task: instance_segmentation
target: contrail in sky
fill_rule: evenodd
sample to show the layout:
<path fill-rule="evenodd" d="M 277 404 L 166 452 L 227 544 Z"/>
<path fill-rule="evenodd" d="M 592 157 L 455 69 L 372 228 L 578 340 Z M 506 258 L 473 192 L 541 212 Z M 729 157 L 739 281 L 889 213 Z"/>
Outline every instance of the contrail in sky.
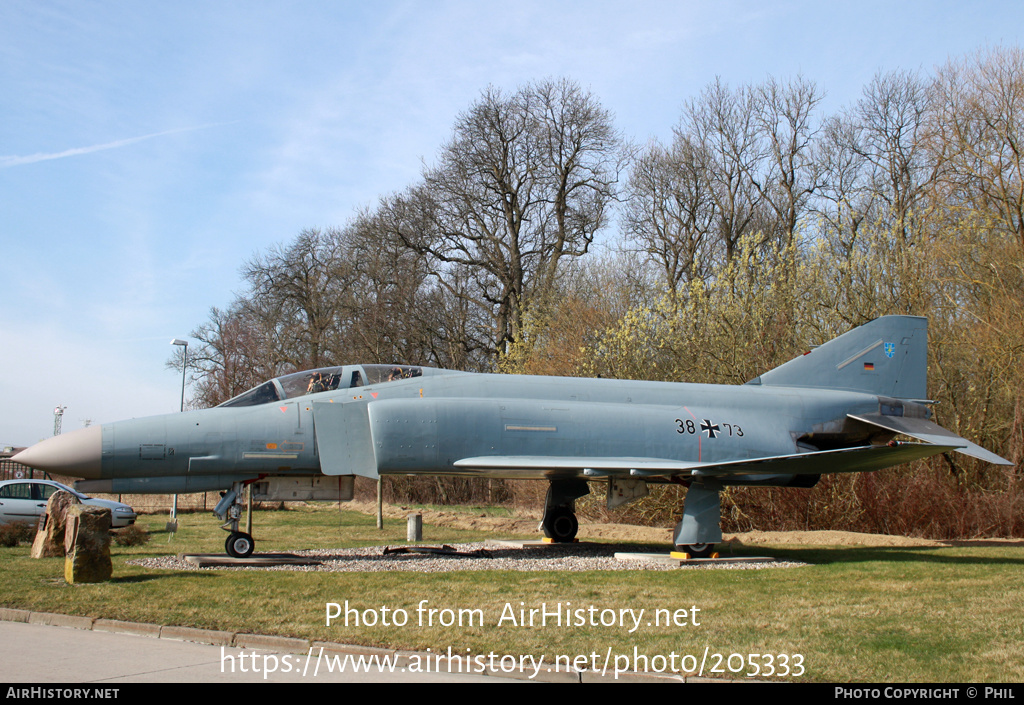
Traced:
<path fill-rule="evenodd" d="M 216 123 L 200 126 L 174 129 L 97 145 L 76 148 L 54 153 L 40 153 L 24 156 L 0 156 L 0 169 L 5 168 L 44 161 L 82 155 L 105 150 L 118 148 L 157 137 L 189 131 L 200 130 L 232 123 Z"/>

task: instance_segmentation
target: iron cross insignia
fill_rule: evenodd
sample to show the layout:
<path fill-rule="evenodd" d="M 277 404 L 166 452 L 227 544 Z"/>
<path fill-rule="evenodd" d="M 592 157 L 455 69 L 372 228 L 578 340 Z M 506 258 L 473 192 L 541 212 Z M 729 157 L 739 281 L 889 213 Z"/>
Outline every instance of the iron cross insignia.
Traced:
<path fill-rule="evenodd" d="M 718 433 L 720 432 L 719 425 L 717 424 L 713 424 L 709 419 L 704 419 L 701 425 L 701 431 L 707 433 L 709 438 L 716 438 Z"/>

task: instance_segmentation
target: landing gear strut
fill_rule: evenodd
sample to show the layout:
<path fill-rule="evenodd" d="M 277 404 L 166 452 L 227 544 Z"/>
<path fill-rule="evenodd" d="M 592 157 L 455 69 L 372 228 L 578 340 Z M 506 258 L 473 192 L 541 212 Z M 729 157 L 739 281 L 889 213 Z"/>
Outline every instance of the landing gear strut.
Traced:
<path fill-rule="evenodd" d="M 249 556 L 254 552 L 255 542 L 251 535 L 239 530 L 239 526 L 242 510 L 242 490 L 245 483 L 241 482 L 234 482 L 230 491 L 225 494 L 214 510 L 215 515 L 226 522 L 221 528 L 230 532 L 225 544 L 225 551 L 231 556 L 237 558 L 244 558 Z"/>
<path fill-rule="evenodd" d="M 545 507 L 541 527 L 546 537 L 557 543 L 569 543 L 575 539 L 578 529 L 578 522 L 574 509 L 575 500 L 588 494 L 589 488 L 585 480 L 571 479 L 551 480 L 545 501 Z"/>
<path fill-rule="evenodd" d="M 711 479 L 707 479 L 702 482 L 693 482 L 688 489 L 684 501 L 683 515 L 681 521 L 675 527 L 673 541 L 678 551 L 689 554 L 691 558 L 708 558 L 713 554 L 716 543 L 722 542 L 722 535 L 720 525 L 720 492 L 723 485 Z"/>

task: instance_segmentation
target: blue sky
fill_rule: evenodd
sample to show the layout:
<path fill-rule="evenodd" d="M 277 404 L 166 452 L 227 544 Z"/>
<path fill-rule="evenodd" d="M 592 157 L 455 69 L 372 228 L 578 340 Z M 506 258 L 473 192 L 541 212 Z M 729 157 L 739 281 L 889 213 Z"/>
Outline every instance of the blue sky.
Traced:
<path fill-rule="evenodd" d="M 1018 44 L 1024 21 L 1024 2 L 901 2 L 533 2 L 279 2 L 263 0 L 176 3 L 3 0 L 0 14 L 0 445 L 28 445 L 52 434 L 53 407 L 65 405 L 64 429 L 178 410 L 181 377 L 165 368 L 172 337 L 184 337 L 207 318 L 210 306 L 226 306 L 241 287 L 238 267 L 255 252 L 291 239 L 303 228 L 341 226 L 359 209 L 414 182 L 448 135 L 456 117 L 489 85 L 512 89 L 532 80 L 565 76 L 590 89 L 615 116 L 618 127 L 634 141 L 669 140 L 683 104 L 718 76 L 731 85 L 802 74 L 826 90 L 825 112 L 850 104 L 876 72 L 900 68 L 928 72 L 947 60 L 993 44 Z"/>

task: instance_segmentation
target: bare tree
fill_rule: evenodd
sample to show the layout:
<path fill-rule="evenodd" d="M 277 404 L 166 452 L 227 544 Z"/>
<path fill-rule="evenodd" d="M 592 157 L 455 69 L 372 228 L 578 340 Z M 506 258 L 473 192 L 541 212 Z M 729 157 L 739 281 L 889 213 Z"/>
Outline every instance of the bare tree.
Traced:
<path fill-rule="evenodd" d="M 864 91 L 864 95 L 857 103 L 853 114 L 858 128 L 857 151 L 869 166 L 870 192 L 885 206 L 880 216 L 892 221 L 904 243 L 911 242 L 914 210 L 922 205 L 928 190 L 938 177 L 940 165 L 929 153 L 926 142 L 932 108 L 926 82 L 915 72 L 895 71 L 885 74 L 877 74 Z"/>
<path fill-rule="evenodd" d="M 714 231 L 716 213 L 709 183 L 701 169 L 702 160 L 693 144 L 685 136 L 678 136 L 669 150 L 656 143 L 649 146 L 634 163 L 626 191 L 623 224 L 624 235 L 636 245 L 627 244 L 627 249 L 639 248 L 661 271 L 670 292 L 677 293 L 680 286 L 708 275 L 714 256 Z"/>
<path fill-rule="evenodd" d="M 353 352 L 359 360 L 381 362 L 403 362 L 459 369 L 476 368 L 476 352 L 481 348 L 480 331 L 474 328 L 459 295 L 452 295 L 451 290 L 460 292 L 466 278 L 460 276 L 454 265 L 447 265 L 442 278 L 428 255 L 408 246 L 395 232 L 417 232 L 422 224 L 413 196 L 407 195 L 386 198 L 377 210 L 361 212 L 349 227 L 350 257 L 357 273 L 354 285 L 354 321 L 351 331 Z"/>
<path fill-rule="evenodd" d="M 694 153 L 702 159 L 696 168 L 704 177 L 716 209 L 718 238 L 724 250 L 726 260 L 732 260 L 743 236 L 748 233 L 759 214 L 762 196 L 754 181 L 753 175 L 758 172 L 765 153 L 755 118 L 755 103 L 752 91 L 747 88 L 731 90 L 717 78 L 714 83 L 704 89 L 699 97 L 686 103 L 682 120 L 675 130 L 677 139 L 694 145 Z"/>
<path fill-rule="evenodd" d="M 351 307 L 349 295 L 355 272 L 345 247 L 341 231 L 333 229 L 326 230 L 306 229 L 287 247 L 276 246 L 264 254 L 255 256 L 242 267 L 242 274 L 251 287 L 247 302 L 250 312 L 273 326 L 282 364 L 298 369 L 313 368 L 334 363 L 348 326 L 346 317 Z"/>
<path fill-rule="evenodd" d="M 755 122 L 766 145 L 766 157 L 763 161 L 761 171 L 753 176 L 754 184 L 761 196 L 775 214 L 779 235 L 776 239 L 784 246 L 792 245 L 796 237 L 798 220 L 804 213 L 808 199 L 818 188 L 817 170 L 813 163 L 813 146 L 820 129 L 815 118 L 815 111 L 824 96 L 814 84 L 800 76 L 784 84 L 771 77 L 753 89 Z"/>
<path fill-rule="evenodd" d="M 940 117 L 937 121 L 938 148 L 950 163 L 946 175 L 955 188 L 953 196 L 960 202 L 974 202 L 1012 233 L 1024 254 L 1024 51 L 1017 47 L 981 51 L 966 60 L 952 61 L 941 69 L 935 84 Z"/>
<path fill-rule="evenodd" d="M 814 166 L 819 186 L 809 205 L 809 210 L 819 215 L 840 245 L 836 255 L 848 257 L 859 229 L 870 211 L 873 198 L 865 183 L 867 167 L 867 162 L 858 144 L 859 131 L 851 116 L 847 113 L 828 117 L 824 122 L 819 139 L 815 143 L 813 151 Z"/>
<path fill-rule="evenodd" d="M 263 329 L 260 322 L 249 315 L 244 300 L 239 299 L 228 309 L 211 308 L 209 320 L 191 332 L 191 338 L 197 342 L 188 348 L 188 364 L 193 391 L 192 404 L 201 408 L 216 406 L 275 375 L 278 371 L 267 331 Z M 181 353 L 168 362 L 168 366 L 181 370 Z"/>
<path fill-rule="evenodd" d="M 473 304 L 487 310 L 492 321 L 491 352 L 501 354 L 522 330 L 523 316 L 531 301 L 544 299 L 558 273 L 562 258 L 583 256 L 606 219 L 606 209 L 616 190 L 621 139 L 612 127 L 611 118 L 594 97 L 571 82 L 563 80 L 528 85 L 509 95 L 492 87 L 456 121 L 453 137 L 443 148 L 437 165 L 425 171 L 423 184 L 384 206 L 415 213 L 418 231 L 406 227 L 412 218 L 390 218 L 405 245 L 436 260 L 438 277 L 444 282 L 443 264 L 472 271 L 472 291 L 453 286 L 447 292 L 470 296 Z"/>
<path fill-rule="evenodd" d="M 533 86 L 537 112 L 536 127 L 542 166 L 547 173 L 544 179 L 545 214 L 552 220 L 538 235 L 540 263 L 537 276 L 532 284 L 535 295 L 542 299 L 553 290 L 559 266 L 564 257 L 579 258 L 587 253 L 597 231 L 606 224 L 608 207 L 616 195 L 618 177 L 627 157 L 620 149 L 622 142 L 620 134 L 614 129 L 611 116 L 592 95 L 583 91 L 576 83 L 563 79 L 558 81 L 546 81 Z"/>

